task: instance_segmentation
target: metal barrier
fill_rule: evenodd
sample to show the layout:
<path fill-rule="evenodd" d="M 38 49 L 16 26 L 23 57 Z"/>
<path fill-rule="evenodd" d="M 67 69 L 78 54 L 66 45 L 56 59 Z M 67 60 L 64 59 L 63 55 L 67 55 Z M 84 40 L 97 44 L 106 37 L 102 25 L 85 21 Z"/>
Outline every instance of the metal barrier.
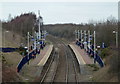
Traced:
<path fill-rule="evenodd" d="M 29 54 L 29 58 L 27 54 L 25 57 L 24 56 L 18 65 L 17 68 L 17 72 L 21 72 L 20 71 L 25 64 L 31 59 L 34 58 L 32 59 L 36 58 L 36 54 L 40 54 L 40 50 L 37 50 L 37 49 L 33 51 Z"/>
<path fill-rule="evenodd" d="M 19 48 L 0 48 L 0 51 L 5 52 L 13 52 L 17 50 Z"/>

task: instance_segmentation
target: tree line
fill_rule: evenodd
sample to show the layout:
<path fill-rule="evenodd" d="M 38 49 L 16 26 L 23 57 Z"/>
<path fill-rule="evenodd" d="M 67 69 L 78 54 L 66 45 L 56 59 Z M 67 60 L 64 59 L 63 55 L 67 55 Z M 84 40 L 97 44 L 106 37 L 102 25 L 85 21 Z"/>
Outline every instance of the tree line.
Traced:
<path fill-rule="evenodd" d="M 36 21 L 36 15 L 34 13 L 30 12 L 30 13 L 21 14 L 21 15 L 16 17 L 11 20 L 6 22 L 2 22 L 2 28 L 13 32 L 13 33 L 17 33 L 24 37 L 24 35 L 25 37 L 28 31 L 31 32 L 32 32 L 32 31 L 34 27 L 34 25 Z"/>
<path fill-rule="evenodd" d="M 106 21 L 102 22 L 91 23 L 85 24 L 80 23 L 82 24 L 58 24 L 48 25 L 44 25 L 44 29 L 45 29 L 51 34 L 55 36 L 61 37 L 62 38 L 66 38 L 66 39 L 71 41 L 75 40 L 75 35 L 74 31 L 77 30 L 89 30 L 91 31 L 91 35 L 95 29 L 96 33 L 96 41 L 97 45 L 101 45 L 102 41 L 103 42 L 108 46 L 116 45 L 115 44 L 115 34 L 113 34 L 113 31 L 118 31 L 118 23 L 116 19 L 111 16 L 111 18 L 109 17 Z"/>

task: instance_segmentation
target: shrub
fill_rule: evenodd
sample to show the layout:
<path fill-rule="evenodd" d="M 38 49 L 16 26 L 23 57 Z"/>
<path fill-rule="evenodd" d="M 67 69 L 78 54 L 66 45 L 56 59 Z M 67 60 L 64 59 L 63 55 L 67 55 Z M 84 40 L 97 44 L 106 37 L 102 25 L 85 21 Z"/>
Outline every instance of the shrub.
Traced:
<path fill-rule="evenodd" d="M 109 55 L 109 50 L 110 52 L 109 48 L 105 48 L 101 50 L 101 54 L 100 55 L 102 59 Z"/>

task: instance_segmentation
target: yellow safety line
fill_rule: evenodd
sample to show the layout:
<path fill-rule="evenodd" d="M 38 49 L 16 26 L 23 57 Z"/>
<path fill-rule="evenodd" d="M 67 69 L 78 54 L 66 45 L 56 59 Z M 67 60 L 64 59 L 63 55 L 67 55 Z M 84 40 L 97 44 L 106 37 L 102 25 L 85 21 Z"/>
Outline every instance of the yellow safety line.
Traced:
<path fill-rule="evenodd" d="M 81 61 L 82 59 L 83 64 L 87 64 L 86 63 L 79 52 L 78 53 L 78 49 L 77 51 L 76 49 L 73 45 L 69 44 L 73 50 L 76 56 L 79 61 L 80 61 L 78 56 L 76 55 L 79 54 Z M 75 53 L 75 52 L 76 52 L 77 53 Z"/>
<path fill-rule="evenodd" d="M 48 50 L 44 56 L 41 60 L 37 65 L 44 65 L 49 57 L 51 52 L 53 48 L 53 44 L 52 46 L 51 44 Z"/>

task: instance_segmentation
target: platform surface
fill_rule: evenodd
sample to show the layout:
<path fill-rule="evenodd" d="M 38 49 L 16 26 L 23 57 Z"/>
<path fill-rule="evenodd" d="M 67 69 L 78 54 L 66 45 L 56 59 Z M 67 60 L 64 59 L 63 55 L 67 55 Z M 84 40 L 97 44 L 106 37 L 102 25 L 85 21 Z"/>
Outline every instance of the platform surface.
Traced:
<path fill-rule="evenodd" d="M 43 57 L 39 62 L 37 65 L 40 66 L 44 66 L 48 59 L 53 49 L 53 45 L 50 45 L 46 52 L 43 53 Z M 42 54 L 41 53 L 41 55 L 42 55 Z"/>
<path fill-rule="evenodd" d="M 94 62 L 92 58 L 91 59 L 89 55 L 87 55 L 87 53 L 83 50 L 85 49 L 80 49 L 80 47 L 73 43 L 69 44 L 69 45 L 75 54 L 78 61 L 80 65 L 89 64 L 93 64 Z"/>
<path fill-rule="evenodd" d="M 53 47 L 53 45 L 48 45 L 42 50 L 41 50 L 39 55 L 37 55 L 35 59 L 31 60 L 30 65 L 34 65 L 33 66 L 35 65 L 38 66 L 44 66 L 44 65 L 47 61 L 52 51 Z"/>

